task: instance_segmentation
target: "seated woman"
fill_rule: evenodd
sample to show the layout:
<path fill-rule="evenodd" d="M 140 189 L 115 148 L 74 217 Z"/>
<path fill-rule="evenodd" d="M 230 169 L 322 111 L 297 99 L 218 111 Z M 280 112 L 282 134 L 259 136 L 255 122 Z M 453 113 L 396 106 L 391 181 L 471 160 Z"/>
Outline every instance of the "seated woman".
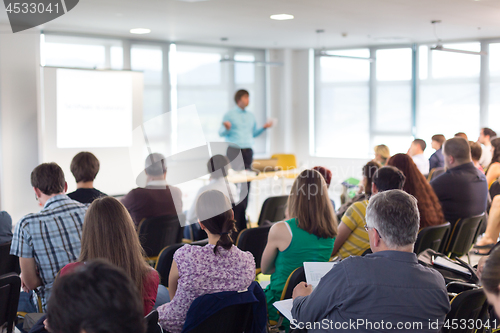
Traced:
<path fill-rule="evenodd" d="M 393 166 L 402 171 L 406 178 L 403 190 L 409 194 L 413 195 L 418 201 L 418 207 L 420 215 L 420 229 L 430 226 L 434 226 L 446 223 L 441 205 L 433 189 L 427 180 L 422 174 L 417 167 L 410 156 L 406 154 L 397 154 L 389 158 L 388 165 Z"/>
<path fill-rule="evenodd" d="M 360 192 L 357 195 L 340 207 L 336 214 L 338 219 L 340 220 L 348 209 L 353 203 L 358 202 L 364 201 L 369 199 L 372 193 L 372 187 L 373 177 L 375 173 L 381 166 L 378 162 L 373 160 L 368 162 L 367 164 L 363 166 L 362 171 L 363 177 L 360 188 Z"/>
<path fill-rule="evenodd" d="M 270 283 L 265 290 L 268 307 L 268 315 L 270 320 L 278 320 L 278 314 L 272 303 L 279 300 L 289 275 L 297 268 L 303 265 L 303 262 L 324 262 L 329 261 L 338 227 L 336 218 L 328 194 L 326 183 L 321 174 L 314 170 L 305 170 L 295 179 L 288 201 L 287 213 L 290 219 L 286 221 L 277 223 L 272 226 L 269 232 L 267 244 L 262 256 L 261 269 L 264 274 L 272 274 Z"/>
<path fill-rule="evenodd" d="M 385 166 L 387 161 L 390 157 L 390 153 L 389 149 L 386 145 L 382 144 L 381 144 L 374 147 L 375 156 L 374 161 L 379 163 L 381 166 Z"/>
<path fill-rule="evenodd" d="M 225 291 L 237 291 L 246 289 L 255 278 L 255 261 L 253 255 L 249 252 L 244 252 L 234 246 L 230 234 L 235 228 L 234 216 L 229 200 L 222 192 L 215 190 L 210 190 L 202 193 L 196 203 L 196 211 L 201 228 L 208 234 L 209 243 L 205 247 L 185 245 L 175 252 L 169 277 L 169 292 L 171 301 L 157 308 L 159 315 L 159 323 L 166 330 L 172 333 L 181 332 L 184 324 L 187 312 L 192 302 L 198 297 L 203 295 Z"/>
<path fill-rule="evenodd" d="M 131 278 L 142 295 L 145 316 L 153 309 L 156 298 L 159 282 L 159 274 L 148 265 L 133 222 L 126 208 L 116 199 L 112 197 L 101 197 L 93 201 L 85 215 L 82 233 L 81 250 L 78 262 L 66 265 L 59 274 L 64 275 L 72 271 L 78 266 L 93 259 L 102 258 L 123 269 Z"/>
<path fill-rule="evenodd" d="M 491 162 L 487 168 L 486 173 L 486 177 L 488 185 L 488 189 L 500 176 L 500 138 L 496 138 L 492 140 L 491 139 L 492 151 L 492 157 Z"/>

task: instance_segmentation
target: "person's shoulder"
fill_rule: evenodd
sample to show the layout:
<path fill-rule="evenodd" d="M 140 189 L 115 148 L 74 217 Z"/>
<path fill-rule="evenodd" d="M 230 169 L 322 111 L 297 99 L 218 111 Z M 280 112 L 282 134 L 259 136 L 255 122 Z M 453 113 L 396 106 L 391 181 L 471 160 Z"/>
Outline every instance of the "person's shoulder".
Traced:
<path fill-rule="evenodd" d="M 75 269 L 84 264 L 85 263 L 79 262 L 73 262 L 75 263 L 70 263 L 64 266 L 60 271 L 59 275 L 62 276 L 66 275 L 73 272 Z"/>
<path fill-rule="evenodd" d="M 201 246 L 195 246 L 187 244 L 184 245 L 175 251 L 173 258 L 177 261 L 176 258 L 183 258 L 190 255 L 192 253 L 202 248 Z"/>
<path fill-rule="evenodd" d="M 167 185 L 171 192 L 176 192 L 176 193 L 180 194 L 182 193 L 181 189 L 175 186 L 171 185 Z"/>
<path fill-rule="evenodd" d="M 0 221 L 3 222 L 8 222 L 12 223 L 12 218 L 10 214 L 8 212 L 4 211 L 0 211 Z"/>
<path fill-rule="evenodd" d="M 344 215 L 348 217 L 355 215 L 365 214 L 364 213 L 368 204 L 368 200 L 361 200 L 363 201 L 358 201 L 352 204 L 348 209 Z"/>

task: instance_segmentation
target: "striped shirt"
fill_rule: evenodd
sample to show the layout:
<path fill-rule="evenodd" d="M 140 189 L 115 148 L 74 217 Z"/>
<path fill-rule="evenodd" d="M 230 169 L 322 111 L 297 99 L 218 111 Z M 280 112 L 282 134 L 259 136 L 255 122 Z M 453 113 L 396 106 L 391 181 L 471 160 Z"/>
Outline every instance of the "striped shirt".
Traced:
<path fill-rule="evenodd" d="M 351 205 L 342 218 L 342 223 L 346 225 L 352 232 L 339 250 L 339 256 L 343 259 L 352 256 L 359 256 L 370 247 L 368 234 L 364 228 L 366 224 L 365 216 L 368 200 L 364 200 L 355 203 Z"/>
<path fill-rule="evenodd" d="M 54 280 L 59 271 L 67 264 L 76 261 L 79 255 L 81 246 L 81 236 L 83 221 L 87 206 L 72 200 L 65 193 L 50 198 L 39 213 L 29 214 L 24 217 L 17 223 L 12 240 L 10 254 L 24 258 L 34 258 L 43 285 L 38 287 L 37 293 L 42 301 L 42 309 L 46 311 L 46 306 Z"/>

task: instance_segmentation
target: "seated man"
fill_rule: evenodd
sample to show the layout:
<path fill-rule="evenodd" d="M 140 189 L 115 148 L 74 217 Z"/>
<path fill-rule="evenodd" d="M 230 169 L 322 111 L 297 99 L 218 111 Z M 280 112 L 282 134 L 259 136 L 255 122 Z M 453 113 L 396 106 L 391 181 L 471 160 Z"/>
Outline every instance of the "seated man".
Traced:
<path fill-rule="evenodd" d="M 444 143 L 443 153 L 445 161 L 446 172 L 430 182 L 441 204 L 446 221 L 450 222 L 453 228 L 454 223 L 460 218 L 466 218 L 482 214 L 486 211 L 488 192 L 488 186 L 485 175 L 475 167 L 471 160 L 470 148 L 468 142 L 464 139 L 459 137 L 455 137 L 448 140 Z"/>
<path fill-rule="evenodd" d="M 366 223 L 365 218 L 366 208 L 368 204 L 368 200 L 364 200 L 351 205 L 344 215 L 338 229 L 338 234 L 335 241 L 332 256 L 338 254 L 341 259 L 347 258 L 352 255 L 357 256 L 361 255 L 370 248 L 368 234 L 365 228 Z M 403 173 L 397 168 L 390 166 L 379 168 L 374 174 L 371 192 L 373 194 L 387 190 L 398 189 L 403 189 L 404 184 L 406 179 Z"/>
<path fill-rule="evenodd" d="M 50 300 L 45 327 L 51 332 L 82 333 L 100 332 L 105 333 L 117 332 L 128 333 L 143 333 L 147 331 L 143 315 L 143 308 L 139 292 L 134 284 L 124 271 L 103 260 L 94 260 L 80 267 L 70 274 L 58 278 L 53 289 L 53 294 Z"/>
<path fill-rule="evenodd" d="M 432 140 L 431 144 L 432 148 L 436 150 L 431 156 L 429 159 L 429 170 L 440 167 L 440 168 L 444 167 L 444 158 L 442 152 L 442 146 L 445 141 L 445 138 L 443 134 L 432 135 Z"/>
<path fill-rule="evenodd" d="M 412 143 L 408 151 L 408 155 L 412 157 L 413 160 L 420 172 L 424 175 L 428 175 L 430 170 L 429 167 L 430 167 L 429 160 L 424 157 L 423 153 L 426 148 L 426 144 L 424 140 L 420 139 L 415 139 Z"/>
<path fill-rule="evenodd" d="M 92 203 L 95 199 L 107 195 L 94 188 L 93 183 L 99 170 L 100 166 L 99 160 L 91 152 L 81 152 L 73 157 L 70 167 L 70 169 L 77 183 L 77 190 L 68 194 L 71 199 L 86 204 Z"/>
<path fill-rule="evenodd" d="M 27 293 L 35 289 L 42 302 L 42 310 L 45 311 L 53 283 L 57 274 L 66 264 L 76 261 L 80 252 L 82 227 L 87 206 L 72 200 L 65 194 L 67 187 L 62 169 L 55 163 L 45 163 L 36 167 L 31 174 L 31 182 L 37 199 L 43 208 L 39 213 L 29 214 L 23 217 L 17 224 L 13 236 L 10 254 L 20 257 L 21 279 L 23 288 Z M 21 300 L 19 304 L 19 311 L 28 312 L 35 312 L 32 304 L 25 293 L 22 293 Z"/>
<path fill-rule="evenodd" d="M 419 214 L 416 198 L 400 190 L 389 190 L 372 196 L 367 208 L 367 228 L 373 253 L 362 257 L 350 257 L 335 265 L 321 280 L 315 289 L 303 282 L 296 286 L 293 292 L 293 303 L 291 328 L 306 328 L 308 332 L 353 331 L 360 332 L 418 331 L 423 332 L 439 332 L 450 309 L 450 305 L 444 278 L 436 271 L 419 264 L 413 249 L 419 229 Z"/>
<path fill-rule="evenodd" d="M 137 228 L 143 219 L 168 215 L 177 215 L 177 212 L 182 212 L 182 194 L 180 189 L 176 187 L 167 185 L 166 178 L 167 168 L 165 158 L 162 154 L 154 153 L 146 157 L 145 166 L 145 171 L 147 178 L 147 183 L 145 188 L 137 188 L 130 191 L 121 201 L 129 212 Z"/>
<path fill-rule="evenodd" d="M 230 199 L 231 204 L 237 204 L 239 200 L 239 193 L 234 183 L 230 183 L 227 179 L 227 173 L 230 166 L 230 161 L 226 156 L 218 154 L 211 157 L 207 163 L 207 168 L 210 175 L 210 183 L 201 187 L 197 193 L 192 205 L 186 216 L 187 224 L 192 226 L 189 228 L 184 228 L 184 237 L 188 239 L 199 240 L 207 238 L 206 232 L 202 231 L 198 222 L 198 217 L 196 211 L 196 203 L 199 197 L 203 192 L 211 190 L 217 190 L 223 193 L 226 197 Z M 194 235 L 189 235 L 191 230 Z"/>

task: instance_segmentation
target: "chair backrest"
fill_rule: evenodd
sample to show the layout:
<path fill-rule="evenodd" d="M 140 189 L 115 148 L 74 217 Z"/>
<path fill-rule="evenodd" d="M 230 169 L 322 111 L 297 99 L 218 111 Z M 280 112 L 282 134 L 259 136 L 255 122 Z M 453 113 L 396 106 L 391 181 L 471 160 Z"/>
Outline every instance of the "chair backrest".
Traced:
<path fill-rule="evenodd" d="M 481 215 L 468 218 L 460 219 L 456 222 L 452 230 L 444 252 L 443 253 L 456 257 L 462 256 L 467 254 L 470 250 L 472 246 L 477 235 L 477 231 L 484 216 L 482 213 Z"/>
<path fill-rule="evenodd" d="M 294 154 L 275 154 L 270 157 L 273 159 L 278 159 L 277 163 L 277 167 L 278 167 L 283 170 L 290 170 L 295 169 L 297 168 L 296 157 Z"/>
<path fill-rule="evenodd" d="M 159 324 L 158 319 L 159 319 L 159 315 L 157 311 L 153 309 L 145 318 L 145 319 L 147 327 L 146 333 L 163 333 L 163 330 Z"/>
<path fill-rule="evenodd" d="M 252 253 L 254 257 L 256 264 L 256 269 L 260 268 L 261 261 L 263 252 L 267 244 L 268 234 L 271 226 L 263 226 L 263 227 L 244 229 L 239 235 L 236 244 L 237 247 L 243 251 L 248 251 Z"/>
<path fill-rule="evenodd" d="M 442 242 L 447 240 L 445 238 L 450 228 L 450 224 L 448 221 L 447 223 L 440 225 L 423 228 L 419 231 L 418 236 L 416 242 L 414 246 L 414 253 L 418 255 L 418 254 L 427 249 L 430 248 L 436 251 L 439 251 Z"/>
<path fill-rule="evenodd" d="M 148 257 L 154 257 L 158 255 L 162 249 L 169 245 L 182 242 L 182 234 L 183 228 L 180 226 L 185 224 L 185 214 L 180 214 L 178 215 L 171 215 L 155 217 L 146 219 L 139 224 L 139 237 L 142 245 Z"/>
<path fill-rule="evenodd" d="M 160 253 L 156 262 L 155 268 L 160 276 L 160 283 L 168 288 L 168 280 L 171 267 L 173 260 L 174 253 L 181 247 L 186 244 L 180 243 L 170 245 L 163 249 Z"/>
<path fill-rule="evenodd" d="M 168 280 L 171 267 L 173 260 L 174 253 L 181 247 L 185 245 L 184 243 L 179 243 L 171 245 L 164 248 L 160 253 L 156 262 L 155 268 L 160 276 L 160 283 L 168 288 Z M 204 246 L 208 244 L 208 239 L 202 240 L 190 243 L 190 245 Z"/>
<path fill-rule="evenodd" d="M 16 318 L 17 310 L 19 299 L 21 285 L 21 281 L 19 276 L 15 273 L 11 273 L 0 276 L 0 327 L 2 327 L 5 323 L 7 328 L 7 333 L 11 333 L 13 330 L 13 325 Z"/>
<path fill-rule="evenodd" d="M 305 273 L 304 268 L 305 267 L 301 266 L 300 267 L 294 270 L 289 276 L 286 282 L 281 296 L 281 300 L 288 299 L 292 298 L 293 290 L 300 282 L 306 281 Z"/>
<path fill-rule="evenodd" d="M 19 258 L 16 256 L 10 255 L 10 252 L 11 242 L 7 242 L 7 243 L 0 244 L 0 275 L 3 275 L 9 273 L 14 272 L 18 274 L 20 273 Z"/>
<path fill-rule="evenodd" d="M 188 333 L 204 333 L 208 332 L 229 333 L 238 333 L 249 332 L 253 318 L 252 311 L 252 303 L 244 303 L 242 304 L 237 304 L 225 307 L 220 310 L 193 329 Z"/>
<path fill-rule="evenodd" d="M 481 318 L 487 309 L 486 297 L 482 289 L 475 289 L 462 292 L 453 298 L 451 302 L 451 309 L 444 321 L 450 323 L 450 328 L 454 318 L 456 322 L 458 322 L 465 317 L 467 321 L 476 322 L 476 320 Z M 472 327 L 459 325 L 459 327 L 452 330 L 449 328 L 443 327 L 442 332 L 467 333 L 471 333 L 476 330 Z"/>
<path fill-rule="evenodd" d="M 267 198 L 264 202 L 259 216 L 258 223 L 259 227 L 266 220 L 273 222 L 281 221 L 285 219 L 285 212 L 288 199 L 288 196 L 276 196 Z"/>
<path fill-rule="evenodd" d="M 438 167 L 430 170 L 428 177 L 427 175 L 428 181 L 431 181 L 441 175 L 441 174 L 445 173 L 445 168 L 443 167 Z"/>

